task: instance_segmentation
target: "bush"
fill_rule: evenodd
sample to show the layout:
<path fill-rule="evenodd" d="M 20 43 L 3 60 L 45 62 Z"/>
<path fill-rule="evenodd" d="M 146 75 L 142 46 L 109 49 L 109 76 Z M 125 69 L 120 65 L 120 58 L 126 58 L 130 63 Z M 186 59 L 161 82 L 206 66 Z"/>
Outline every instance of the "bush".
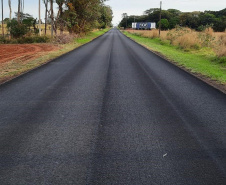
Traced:
<path fill-rule="evenodd" d="M 16 39 L 12 40 L 11 43 L 13 42 L 16 43 L 22 44 L 29 43 L 27 44 L 32 43 L 48 43 L 50 40 L 50 38 L 46 36 L 26 36 L 28 37 L 23 37 Z"/>
<path fill-rule="evenodd" d="M 50 42 L 50 38 L 46 36 L 34 36 L 33 38 L 32 36 L 34 43 L 46 43 Z"/>
<path fill-rule="evenodd" d="M 24 24 L 20 24 L 14 19 L 8 22 L 7 23 L 7 28 L 12 36 L 12 37 L 17 38 L 24 36 L 28 31 L 25 25 Z"/>
<path fill-rule="evenodd" d="M 0 37 L 0 44 L 6 44 L 7 43 L 7 39 L 5 37 L 1 36 Z"/>
<path fill-rule="evenodd" d="M 61 35 L 56 35 L 54 38 L 54 42 L 58 44 L 65 44 L 73 42 L 74 38 L 78 37 L 76 35 L 60 34 Z"/>

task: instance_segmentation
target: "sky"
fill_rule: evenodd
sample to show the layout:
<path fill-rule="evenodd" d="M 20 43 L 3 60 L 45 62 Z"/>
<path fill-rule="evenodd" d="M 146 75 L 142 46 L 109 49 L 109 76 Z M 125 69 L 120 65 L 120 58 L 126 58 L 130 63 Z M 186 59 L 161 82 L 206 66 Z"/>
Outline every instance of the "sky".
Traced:
<path fill-rule="evenodd" d="M 123 13 L 127 13 L 129 15 L 142 15 L 145 10 L 152 8 L 159 8 L 160 4 L 160 0 L 108 0 L 105 4 L 111 6 L 114 14 L 113 23 L 113 25 L 117 25 L 121 20 L 122 16 Z M 177 9 L 183 12 L 202 11 L 209 10 L 218 11 L 223 9 L 226 8 L 226 0 L 172 0 L 162 0 L 162 8 L 166 10 L 169 9 Z M 33 15 L 34 19 L 38 17 L 38 0 L 25 0 L 25 8 L 24 12 Z M 9 17 L 9 15 L 8 0 L 3 0 L 4 4 L 4 18 Z M 11 0 L 12 2 L 12 6 L 13 12 L 17 12 L 17 4 L 18 0 Z M 41 15 L 42 20 L 44 20 L 45 10 L 43 2 L 42 5 L 42 9 L 41 7 L 42 17 Z M 55 6 L 55 12 L 57 12 L 57 8 Z M 1 14 L 0 16 L 0 21 L 1 19 Z"/>

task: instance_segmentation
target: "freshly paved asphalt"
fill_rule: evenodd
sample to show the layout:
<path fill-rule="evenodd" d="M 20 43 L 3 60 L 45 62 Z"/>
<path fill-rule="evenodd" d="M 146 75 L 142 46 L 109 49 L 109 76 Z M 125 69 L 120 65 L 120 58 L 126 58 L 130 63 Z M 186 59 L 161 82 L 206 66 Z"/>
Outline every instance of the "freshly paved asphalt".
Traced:
<path fill-rule="evenodd" d="M 165 185 L 206 184 L 226 184 L 226 95 L 204 83 L 142 47 L 124 36 L 114 28 L 106 34 L 86 45 L 38 69 L 0 86 L 0 185 L 37 185 L 42 184 L 65 185 L 69 184 L 76 185 L 94 184 L 107 185 L 160 184 Z"/>

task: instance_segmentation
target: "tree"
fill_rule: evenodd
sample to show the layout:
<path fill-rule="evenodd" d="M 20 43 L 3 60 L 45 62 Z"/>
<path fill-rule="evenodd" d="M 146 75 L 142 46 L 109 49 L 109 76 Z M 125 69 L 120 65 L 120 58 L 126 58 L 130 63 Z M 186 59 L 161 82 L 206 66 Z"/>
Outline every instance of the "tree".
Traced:
<path fill-rule="evenodd" d="M 73 25 L 73 32 L 77 33 L 79 34 L 88 32 L 94 28 L 97 27 L 95 28 L 99 27 L 99 23 L 98 21 L 101 16 L 101 7 L 102 7 L 105 0 L 88 0 L 90 1 L 84 0 L 68 0 L 67 7 L 69 11 L 69 16 L 71 10 L 73 14 L 75 14 L 76 17 L 74 21 L 75 25 Z M 72 18 L 69 19 L 72 20 Z"/>
<path fill-rule="evenodd" d="M 156 11 L 160 11 L 160 9 L 158 8 L 151 8 L 149 9 L 145 11 L 144 10 L 144 15 L 149 15 Z"/>
<path fill-rule="evenodd" d="M 101 9 L 101 16 L 99 20 L 100 26 L 100 28 L 105 28 L 109 26 L 111 26 L 111 22 L 113 17 L 113 13 L 111 7 L 103 5 Z"/>
<path fill-rule="evenodd" d="M 207 25 L 211 25 L 214 21 L 216 17 L 214 14 L 206 13 L 201 13 L 200 16 L 200 23 L 205 26 Z"/>
<path fill-rule="evenodd" d="M 56 0 L 56 2 L 58 5 L 59 11 L 58 9 L 57 19 L 57 23 L 61 24 L 60 25 L 60 33 L 62 34 L 64 29 L 63 14 L 63 6 L 66 1 L 64 0 Z"/>
<path fill-rule="evenodd" d="M 161 30 L 165 30 L 169 29 L 169 23 L 167 19 L 161 19 Z M 160 21 L 159 20 L 158 25 L 160 25 Z"/>
<path fill-rule="evenodd" d="M 12 36 L 13 37 L 17 38 L 21 37 L 27 33 L 27 29 L 25 25 L 20 23 L 18 23 L 18 21 L 14 19 L 11 20 L 11 21 L 7 23 L 7 28 Z"/>
<path fill-rule="evenodd" d="M 180 20 L 179 17 L 172 17 L 169 21 L 169 29 L 173 29 L 174 28 L 178 25 L 180 24 Z"/>
<path fill-rule="evenodd" d="M 127 13 L 123 13 L 122 16 L 124 22 L 124 26 L 122 27 L 127 28 L 128 24 L 128 14 Z"/>

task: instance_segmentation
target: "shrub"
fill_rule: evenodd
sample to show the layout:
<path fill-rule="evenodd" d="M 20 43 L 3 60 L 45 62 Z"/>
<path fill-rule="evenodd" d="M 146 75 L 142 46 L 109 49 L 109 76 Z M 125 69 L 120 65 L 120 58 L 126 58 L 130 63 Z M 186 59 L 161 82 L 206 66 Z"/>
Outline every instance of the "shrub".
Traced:
<path fill-rule="evenodd" d="M 50 42 L 50 38 L 46 36 L 35 36 L 33 37 L 34 43 L 46 43 Z"/>
<path fill-rule="evenodd" d="M 31 43 L 48 43 L 50 40 L 50 38 L 46 36 L 26 36 L 28 37 L 23 37 L 13 40 L 16 42 L 20 44 Z"/>
<path fill-rule="evenodd" d="M 0 37 L 0 44 L 6 44 L 7 43 L 7 39 L 5 37 L 1 36 Z"/>
<path fill-rule="evenodd" d="M 65 34 L 61 34 L 54 37 L 54 42 L 58 44 L 65 44 L 73 42 L 74 38 L 78 37 L 76 36 L 78 35 Z"/>
<path fill-rule="evenodd" d="M 27 32 L 28 31 L 25 25 L 21 24 L 20 24 L 14 19 L 12 20 L 7 22 L 7 28 L 12 36 L 15 38 L 18 38 L 24 36 Z"/>

